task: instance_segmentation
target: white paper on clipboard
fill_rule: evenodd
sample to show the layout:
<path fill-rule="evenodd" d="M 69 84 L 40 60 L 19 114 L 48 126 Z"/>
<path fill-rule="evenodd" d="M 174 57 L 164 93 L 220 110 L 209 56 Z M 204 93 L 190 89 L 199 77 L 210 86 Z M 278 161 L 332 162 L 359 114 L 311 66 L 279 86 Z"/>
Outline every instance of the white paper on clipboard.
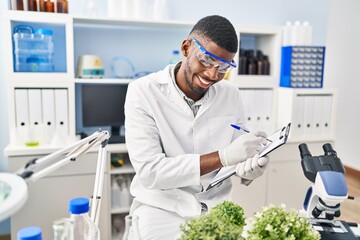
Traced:
<path fill-rule="evenodd" d="M 270 136 L 266 137 L 273 142 L 268 142 L 268 144 L 263 148 L 259 154 L 261 158 L 262 157 L 273 151 L 279 147 L 285 144 L 287 141 L 290 129 L 291 123 L 288 123 L 287 125 L 275 132 Z M 220 169 L 220 170 L 214 178 L 209 185 L 206 190 L 208 190 L 215 186 L 219 184 L 226 179 L 230 177 L 236 173 L 236 165 L 232 165 L 234 166 L 224 167 Z"/>

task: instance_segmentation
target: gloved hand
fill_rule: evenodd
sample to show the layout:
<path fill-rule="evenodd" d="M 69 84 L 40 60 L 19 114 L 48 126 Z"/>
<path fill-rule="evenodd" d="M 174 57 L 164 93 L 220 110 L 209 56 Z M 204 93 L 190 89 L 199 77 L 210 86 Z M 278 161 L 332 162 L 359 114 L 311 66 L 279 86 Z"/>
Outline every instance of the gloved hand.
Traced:
<path fill-rule="evenodd" d="M 240 177 L 247 180 L 253 180 L 256 178 L 261 176 L 265 170 L 268 164 L 269 160 L 270 159 L 266 156 L 260 158 L 258 154 L 257 154 L 252 158 L 248 159 L 244 162 L 237 164 L 236 169 L 236 174 Z"/>
<path fill-rule="evenodd" d="M 257 132 L 244 134 L 240 136 L 228 146 L 221 150 L 219 150 L 220 161 L 224 167 L 235 165 L 246 160 L 247 159 L 252 157 L 262 149 L 267 142 L 266 137 L 268 136 L 263 132 L 259 131 Z"/>

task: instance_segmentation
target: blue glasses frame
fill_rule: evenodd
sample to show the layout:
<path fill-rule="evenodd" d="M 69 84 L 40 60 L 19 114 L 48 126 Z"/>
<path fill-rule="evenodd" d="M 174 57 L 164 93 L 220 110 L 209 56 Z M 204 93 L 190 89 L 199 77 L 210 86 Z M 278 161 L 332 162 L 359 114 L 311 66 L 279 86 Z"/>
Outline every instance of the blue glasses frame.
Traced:
<path fill-rule="evenodd" d="M 236 68 L 237 65 L 236 64 L 235 60 L 233 60 L 230 62 L 208 51 L 200 45 L 200 44 L 195 38 L 191 38 L 192 42 L 193 40 L 194 42 L 200 50 L 201 51 L 205 54 L 206 54 L 222 62 L 229 64 L 231 67 Z"/>

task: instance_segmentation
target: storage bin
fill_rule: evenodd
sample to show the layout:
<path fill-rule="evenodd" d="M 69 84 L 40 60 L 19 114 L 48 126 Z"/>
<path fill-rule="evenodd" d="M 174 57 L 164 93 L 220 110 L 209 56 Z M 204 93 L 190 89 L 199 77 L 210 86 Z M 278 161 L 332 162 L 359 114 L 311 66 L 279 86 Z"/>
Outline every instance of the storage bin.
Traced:
<path fill-rule="evenodd" d="M 54 50 L 54 46 L 52 38 L 53 34 L 52 30 L 46 29 L 39 29 L 33 30 L 32 26 L 21 26 L 23 25 L 15 27 L 13 36 L 14 46 L 14 72 L 53 72 L 54 70 L 53 58 Z"/>
<path fill-rule="evenodd" d="M 319 46 L 287 46 L 282 48 L 281 73 L 280 84 L 281 87 L 299 88 L 321 88 L 323 85 L 324 59 L 325 59 L 325 47 Z"/>

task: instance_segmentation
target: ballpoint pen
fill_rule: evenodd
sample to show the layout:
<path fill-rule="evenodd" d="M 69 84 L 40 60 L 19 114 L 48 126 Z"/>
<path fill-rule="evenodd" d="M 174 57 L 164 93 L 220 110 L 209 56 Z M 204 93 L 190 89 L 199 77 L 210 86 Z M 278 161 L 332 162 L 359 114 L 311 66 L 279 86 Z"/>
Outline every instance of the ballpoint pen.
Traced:
<path fill-rule="evenodd" d="M 231 128 L 232 127 L 237 130 L 241 130 L 247 133 L 250 133 L 250 131 L 240 126 L 233 124 L 231 124 Z M 267 141 L 271 142 L 273 141 L 267 138 L 265 138 Z"/>

